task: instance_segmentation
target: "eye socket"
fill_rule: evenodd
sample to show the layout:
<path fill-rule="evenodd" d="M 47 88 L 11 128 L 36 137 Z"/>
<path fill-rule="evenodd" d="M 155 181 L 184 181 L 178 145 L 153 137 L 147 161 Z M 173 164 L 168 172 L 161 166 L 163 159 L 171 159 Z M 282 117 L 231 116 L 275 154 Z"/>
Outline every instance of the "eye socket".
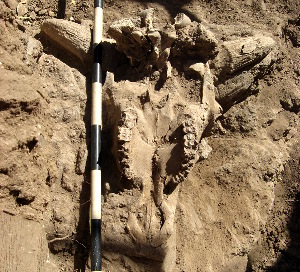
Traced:
<path fill-rule="evenodd" d="M 184 133 L 183 132 L 183 125 L 181 125 L 175 129 L 171 134 L 167 140 L 171 141 L 169 142 L 172 143 L 176 143 L 180 142 L 183 137 Z"/>

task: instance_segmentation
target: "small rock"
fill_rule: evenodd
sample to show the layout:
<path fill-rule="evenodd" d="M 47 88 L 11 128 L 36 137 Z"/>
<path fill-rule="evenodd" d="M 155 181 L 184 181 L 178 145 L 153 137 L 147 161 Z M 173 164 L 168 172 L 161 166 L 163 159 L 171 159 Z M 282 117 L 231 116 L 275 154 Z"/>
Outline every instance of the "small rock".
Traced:
<path fill-rule="evenodd" d="M 43 10 L 40 10 L 39 9 L 38 14 L 42 16 L 47 14 L 47 9 L 41 9 Z"/>
<path fill-rule="evenodd" d="M 50 17 L 55 17 L 55 13 L 51 10 L 50 9 L 48 13 Z"/>
<path fill-rule="evenodd" d="M 166 64 L 166 74 L 167 78 L 171 78 L 172 76 L 172 66 L 170 62 L 168 61 Z"/>
<path fill-rule="evenodd" d="M 298 94 L 298 90 L 293 90 L 288 93 L 284 94 L 282 98 L 281 97 L 280 102 L 283 108 L 288 111 L 293 112 L 297 114 L 300 110 L 300 95 Z"/>
<path fill-rule="evenodd" d="M 185 27 L 189 25 L 190 25 L 191 21 L 191 20 L 188 16 L 183 13 L 179 13 L 174 19 L 175 21 L 175 27 L 176 29 L 180 29 Z"/>
<path fill-rule="evenodd" d="M 260 11 L 265 12 L 266 10 L 266 5 L 264 1 L 265 0 L 253 0 L 252 2 L 252 6 L 255 8 L 259 9 Z"/>
<path fill-rule="evenodd" d="M 300 47 L 300 27 L 298 26 L 290 25 L 285 28 L 285 32 L 290 39 L 294 47 Z"/>
<path fill-rule="evenodd" d="M 132 37 L 141 45 L 144 43 L 146 38 L 145 38 L 144 34 L 140 31 L 136 30 L 138 31 L 133 31 L 132 33 Z"/>
<path fill-rule="evenodd" d="M 43 49 L 41 42 L 31 37 L 29 37 L 27 45 L 27 55 L 29 55 L 35 58 L 39 57 L 42 53 L 42 49 Z"/>
<path fill-rule="evenodd" d="M 157 31 L 150 31 L 147 36 L 148 36 L 148 37 L 150 40 L 152 44 L 153 45 L 157 44 L 160 40 L 161 38 L 160 33 Z"/>
<path fill-rule="evenodd" d="M 91 20 L 86 19 L 82 19 L 80 22 L 81 25 L 86 26 L 91 28 L 93 25 L 93 21 Z"/>
<path fill-rule="evenodd" d="M 202 63 L 195 63 L 191 65 L 184 66 L 184 71 L 188 73 L 189 74 L 196 75 L 198 77 L 203 78 L 205 71 L 205 65 Z"/>
<path fill-rule="evenodd" d="M 261 9 L 262 11 L 266 11 L 266 5 L 264 1 L 262 0 L 260 2 Z"/>
<path fill-rule="evenodd" d="M 172 45 L 175 41 L 177 37 L 176 31 L 174 27 L 175 26 L 166 26 L 161 33 L 162 39 L 162 46 L 165 48 L 171 47 Z"/>
<path fill-rule="evenodd" d="M 62 121 L 66 123 L 68 123 L 78 120 L 78 119 L 80 115 L 80 109 L 76 107 L 72 107 L 74 108 L 65 108 L 63 114 Z"/>
<path fill-rule="evenodd" d="M 88 153 L 86 148 L 84 148 L 80 147 L 77 153 L 76 167 L 75 170 L 76 174 L 80 175 L 84 174 L 85 170 L 86 164 Z"/>
<path fill-rule="evenodd" d="M 74 190 L 74 185 L 72 181 L 72 179 L 68 173 L 63 173 L 62 179 L 61 182 L 61 187 L 70 192 L 73 192 Z"/>
<path fill-rule="evenodd" d="M 199 159 L 204 159 L 208 158 L 209 154 L 211 153 L 212 149 L 209 145 L 205 139 L 202 139 L 198 146 L 198 151 L 199 149 L 198 156 L 199 154 Z"/>
<path fill-rule="evenodd" d="M 29 15 L 32 20 L 35 20 L 36 18 L 36 13 L 33 11 L 31 11 Z"/>
<path fill-rule="evenodd" d="M 22 190 L 18 196 L 17 198 L 17 202 L 22 205 L 27 205 L 34 201 L 35 197 L 36 197 L 36 193 L 32 190 Z"/>

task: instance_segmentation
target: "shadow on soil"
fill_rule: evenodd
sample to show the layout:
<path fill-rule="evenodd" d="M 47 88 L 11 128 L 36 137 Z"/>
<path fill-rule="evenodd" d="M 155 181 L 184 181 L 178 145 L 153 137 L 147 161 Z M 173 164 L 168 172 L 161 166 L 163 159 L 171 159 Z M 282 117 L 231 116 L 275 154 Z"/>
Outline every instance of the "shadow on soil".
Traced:
<path fill-rule="evenodd" d="M 281 253 L 281 256 L 274 266 L 267 270 L 267 272 L 295 272 L 300 271 L 300 250 L 299 252 L 300 246 L 300 192 L 298 192 L 294 200 L 294 206 L 290 221 L 288 224 L 288 228 L 290 236 L 291 241 L 289 246 L 286 250 Z"/>

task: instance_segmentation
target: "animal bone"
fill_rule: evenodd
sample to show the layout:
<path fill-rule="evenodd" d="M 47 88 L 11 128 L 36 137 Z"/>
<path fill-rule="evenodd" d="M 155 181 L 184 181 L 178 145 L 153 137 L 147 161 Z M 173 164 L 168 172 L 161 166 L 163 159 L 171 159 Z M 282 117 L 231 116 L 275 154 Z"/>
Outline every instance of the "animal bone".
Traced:
<path fill-rule="evenodd" d="M 105 88 L 107 98 L 104 103 L 108 111 L 108 118 L 113 134 L 113 142 L 112 151 L 126 188 L 118 194 L 109 193 L 103 207 L 103 241 L 107 249 L 128 255 L 144 257 L 163 262 L 167 252 L 175 250 L 169 242 L 174 235 L 174 221 L 178 192 L 178 184 L 184 181 L 198 160 L 207 158 L 211 149 L 204 137 L 222 110 L 219 104 L 228 108 L 246 93 L 255 81 L 271 64 L 274 59 L 275 43 L 272 38 L 256 35 L 223 42 L 218 39 L 218 33 L 213 33 L 208 25 L 204 23 L 190 22 L 185 15 L 176 16 L 175 25 L 168 25 L 161 29 L 155 29 L 153 25 L 153 10 L 148 10 L 136 19 L 123 19 L 112 24 L 108 32 L 116 41 L 116 48 L 127 56 L 131 65 L 145 69 L 153 75 L 157 73 L 167 81 L 172 88 L 164 88 L 163 84 L 159 90 L 154 90 L 155 81 L 134 82 L 124 81 L 114 82 L 112 73 L 107 73 Z M 73 23 L 48 20 L 42 28 L 43 32 L 81 59 L 88 55 L 91 37 L 86 31 L 78 30 L 79 25 Z M 172 74 L 172 64 L 179 63 L 175 68 L 185 76 L 191 76 L 198 84 L 199 99 L 190 101 L 184 95 L 184 91 L 177 80 L 178 76 Z"/>
<path fill-rule="evenodd" d="M 220 104 L 227 107 L 231 105 L 249 91 L 250 87 L 258 75 L 263 74 L 266 69 L 272 64 L 277 57 L 272 53 L 275 47 L 275 41 L 271 38 L 259 34 L 252 37 L 244 38 L 224 43 L 223 52 L 220 53 L 221 58 L 216 58 L 216 59 L 212 66 L 214 66 L 225 79 L 225 81 L 221 79 L 220 82 L 216 83 L 216 98 Z"/>
<path fill-rule="evenodd" d="M 191 23 L 191 21 L 189 17 L 182 13 L 181 13 L 177 15 L 176 16 L 174 19 L 175 28 L 178 29 L 183 28 L 187 26 Z"/>
<path fill-rule="evenodd" d="M 44 21 L 41 27 L 42 32 L 45 34 L 57 44 L 73 54 L 83 61 L 86 61 L 90 54 L 91 38 L 91 29 L 87 26 L 78 24 L 73 22 L 60 19 L 48 19 Z"/>
<path fill-rule="evenodd" d="M 129 216 L 126 225 L 122 224 L 129 234 L 132 242 L 127 242 L 126 253 L 162 261 L 166 253 L 168 240 L 173 234 L 175 212 L 178 192 L 176 186 L 185 180 L 199 158 L 206 158 L 211 149 L 202 137 L 203 133 L 207 126 L 211 124 L 220 112 L 220 107 L 214 98 L 214 86 L 208 64 L 204 64 L 204 71 L 202 88 L 198 91 L 202 93 L 202 102 L 189 102 L 177 90 L 156 92 L 147 85 L 127 81 L 118 83 L 113 81 L 112 74 L 108 75 L 110 84 L 106 85 L 107 91 L 110 95 L 110 99 L 106 101 L 109 116 L 115 132 L 112 151 L 116 159 L 118 167 L 122 174 L 131 185 L 130 187 L 138 190 L 134 202 L 127 208 Z M 115 234 L 113 238 L 107 233 L 108 229 L 103 228 L 104 237 L 108 237 L 106 246 L 115 251 L 125 246 L 119 243 L 125 239 L 123 234 Z"/>

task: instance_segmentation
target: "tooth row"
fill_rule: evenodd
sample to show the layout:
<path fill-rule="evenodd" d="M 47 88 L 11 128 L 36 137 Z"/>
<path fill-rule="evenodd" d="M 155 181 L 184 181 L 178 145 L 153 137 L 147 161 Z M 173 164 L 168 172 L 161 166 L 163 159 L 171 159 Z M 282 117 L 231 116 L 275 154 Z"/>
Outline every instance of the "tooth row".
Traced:
<path fill-rule="evenodd" d="M 130 166 L 129 153 L 131 144 L 132 136 L 132 130 L 136 124 L 137 117 L 133 109 L 126 109 L 128 110 L 122 112 L 121 114 L 121 118 L 118 125 L 118 133 L 117 137 L 118 151 L 117 153 L 118 161 L 120 169 L 124 175 L 127 179 L 131 179 L 133 178 L 133 174 L 130 168 Z"/>
<path fill-rule="evenodd" d="M 188 116 L 186 120 L 183 123 L 183 130 L 184 134 L 183 139 L 184 149 L 183 147 L 184 156 L 180 173 L 176 175 L 177 176 L 171 178 L 171 182 L 175 184 L 177 184 L 183 182 L 187 177 L 189 173 L 192 169 L 195 163 L 195 161 L 197 150 L 198 143 L 197 142 L 196 125 L 194 119 L 190 116 Z"/>

